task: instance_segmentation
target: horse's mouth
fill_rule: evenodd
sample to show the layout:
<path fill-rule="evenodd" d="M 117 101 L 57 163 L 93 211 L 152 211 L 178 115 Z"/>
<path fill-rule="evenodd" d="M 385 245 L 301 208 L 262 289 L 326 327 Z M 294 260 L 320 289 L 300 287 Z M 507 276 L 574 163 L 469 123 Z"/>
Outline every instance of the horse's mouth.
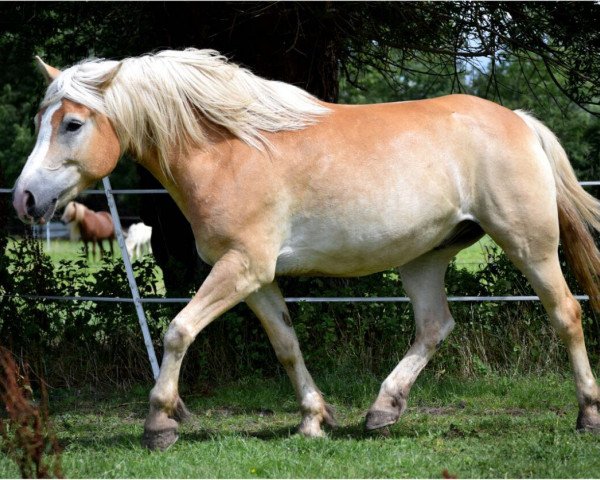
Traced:
<path fill-rule="evenodd" d="M 28 211 L 21 219 L 24 223 L 32 225 L 44 225 L 49 222 L 53 215 L 56 209 L 57 203 L 57 199 L 53 199 L 48 205 L 45 210 L 37 208 L 33 211 Z"/>
<path fill-rule="evenodd" d="M 50 221 L 55 211 L 57 203 L 57 199 L 54 199 L 51 203 L 49 207 L 43 215 L 39 219 L 38 224 L 43 225 Z"/>

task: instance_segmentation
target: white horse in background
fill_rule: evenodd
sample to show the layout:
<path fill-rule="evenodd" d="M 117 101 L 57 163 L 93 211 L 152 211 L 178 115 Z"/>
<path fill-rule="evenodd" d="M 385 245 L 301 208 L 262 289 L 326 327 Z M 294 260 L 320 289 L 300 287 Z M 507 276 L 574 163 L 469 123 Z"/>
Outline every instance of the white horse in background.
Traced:
<path fill-rule="evenodd" d="M 128 230 L 125 242 L 126 248 L 129 256 L 132 261 L 152 252 L 151 241 L 152 227 L 145 225 L 142 221 L 131 225 Z"/>

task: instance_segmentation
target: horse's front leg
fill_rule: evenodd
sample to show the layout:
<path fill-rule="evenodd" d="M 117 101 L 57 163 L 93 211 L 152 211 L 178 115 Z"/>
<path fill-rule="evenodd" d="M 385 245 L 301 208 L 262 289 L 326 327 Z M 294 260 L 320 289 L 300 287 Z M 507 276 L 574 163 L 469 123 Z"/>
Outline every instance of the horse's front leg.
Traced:
<path fill-rule="evenodd" d="M 315 384 L 305 365 L 299 345 L 285 301 L 276 283 L 273 282 L 247 297 L 246 302 L 260 320 L 275 351 L 277 357 L 286 370 L 294 387 L 301 410 L 302 416 L 299 432 L 310 437 L 318 437 L 323 436 L 321 425 L 324 420 L 329 426 L 335 426 L 332 409 L 325 402 L 321 393 Z"/>
<path fill-rule="evenodd" d="M 150 394 L 150 410 L 145 424 L 142 442 L 147 448 L 164 450 L 176 441 L 178 421 L 182 421 L 188 413 L 178 394 L 178 379 L 182 361 L 187 349 L 199 332 L 216 318 L 259 288 L 262 283 L 271 282 L 274 274 L 274 261 L 271 269 L 256 265 L 247 255 L 231 250 L 216 262 L 211 272 L 191 301 L 172 321 L 164 337 L 164 352 L 159 376 Z"/>

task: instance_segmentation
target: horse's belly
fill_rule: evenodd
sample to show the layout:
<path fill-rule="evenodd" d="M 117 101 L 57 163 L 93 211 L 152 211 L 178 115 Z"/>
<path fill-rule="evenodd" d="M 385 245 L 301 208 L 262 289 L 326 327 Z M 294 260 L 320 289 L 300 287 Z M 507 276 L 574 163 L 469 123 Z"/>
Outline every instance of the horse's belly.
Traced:
<path fill-rule="evenodd" d="M 433 222 L 426 225 L 414 225 L 409 228 L 390 225 L 373 225 L 365 227 L 324 224 L 319 225 L 298 225 L 293 229 L 289 238 L 281 247 L 276 264 L 276 275 L 359 276 L 366 275 L 404 264 L 430 250 L 440 243 L 451 227 L 452 221 L 449 219 L 441 223 Z"/>

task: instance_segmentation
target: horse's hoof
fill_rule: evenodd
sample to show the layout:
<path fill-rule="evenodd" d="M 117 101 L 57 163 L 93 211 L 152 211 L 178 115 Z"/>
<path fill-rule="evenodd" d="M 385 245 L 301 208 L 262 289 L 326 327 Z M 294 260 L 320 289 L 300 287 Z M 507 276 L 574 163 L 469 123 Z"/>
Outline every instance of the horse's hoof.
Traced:
<path fill-rule="evenodd" d="M 596 434 L 600 434 L 600 414 L 596 411 L 588 411 L 584 413 L 581 409 L 577 419 L 576 427 L 577 431 L 582 432 L 588 432 Z"/>
<path fill-rule="evenodd" d="M 370 431 L 380 429 L 394 424 L 398 419 L 400 415 L 398 412 L 387 411 L 377 410 L 372 410 L 367 413 L 365 421 L 365 430 Z"/>
<path fill-rule="evenodd" d="M 150 450 L 156 450 L 165 451 L 177 441 L 179 437 L 178 436 L 177 429 L 172 428 L 160 431 L 154 431 L 145 429 L 142 438 L 142 446 Z"/>

